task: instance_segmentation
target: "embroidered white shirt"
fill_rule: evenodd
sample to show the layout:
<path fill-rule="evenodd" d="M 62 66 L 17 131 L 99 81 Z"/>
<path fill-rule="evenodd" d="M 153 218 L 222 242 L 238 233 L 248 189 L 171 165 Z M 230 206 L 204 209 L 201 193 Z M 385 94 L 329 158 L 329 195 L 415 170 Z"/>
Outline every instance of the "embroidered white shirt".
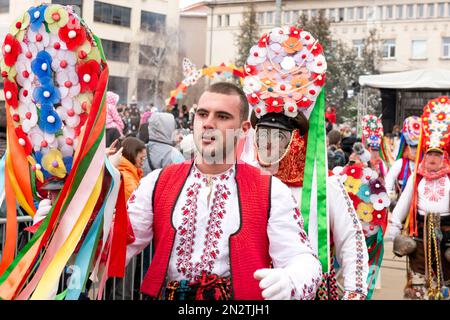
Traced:
<path fill-rule="evenodd" d="M 439 213 L 443 216 L 450 215 L 450 180 L 447 175 L 437 179 L 429 180 L 424 177 L 421 180 L 418 185 L 417 211 L 420 215 L 424 215 L 427 213 Z M 391 221 L 395 226 L 400 227 L 402 223 L 406 218 L 409 212 L 410 206 L 412 200 L 414 188 L 414 177 L 412 174 L 408 180 L 406 186 L 393 211 Z"/>
<path fill-rule="evenodd" d="M 239 205 L 235 177 L 235 166 L 231 167 L 228 171 L 216 176 L 208 182 L 208 178 L 193 166 L 175 206 L 172 222 L 176 230 L 176 236 L 169 264 L 167 276 L 168 280 L 190 280 L 201 274 L 203 270 L 224 277 L 230 276 L 229 237 L 239 229 L 240 224 Z M 321 278 L 321 266 L 310 245 L 306 234 L 302 228 L 303 222 L 289 189 L 278 179 L 273 177 L 271 189 L 271 206 L 267 230 L 269 241 L 269 253 L 275 268 L 284 268 L 289 276 L 297 299 L 313 299 Z M 146 247 L 153 238 L 152 222 L 153 224 L 152 197 L 154 187 L 161 170 L 156 170 L 142 179 L 139 186 L 128 202 L 128 212 L 136 240 L 127 247 L 127 262 Z"/>
<path fill-rule="evenodd" d="M 385 178 L 385 184 L 386 192 L 389 194 L 395 191 L 395 185 L 402 168 L 403 164 L 403 161 L 404 160 L 400 159 L 395 161 L 393 165 L 389 170 Z M 409 161 L 409 169 L 412 175 L 413 171 L 414 173 L 415 165 L 414 161 Z M 403 181 L 403 177 L 400 177 L 400 181 Z"/>

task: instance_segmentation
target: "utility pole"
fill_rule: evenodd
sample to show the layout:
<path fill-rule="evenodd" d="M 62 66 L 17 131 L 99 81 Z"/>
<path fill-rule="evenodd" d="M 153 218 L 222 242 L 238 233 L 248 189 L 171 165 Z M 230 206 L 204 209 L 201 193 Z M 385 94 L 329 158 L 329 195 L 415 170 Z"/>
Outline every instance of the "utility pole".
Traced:
<path fill-rule="evenodd" d="M 275 1 L 276 3 L 275 20 L 275 26 L 277 27 L 281 27 L 281 14 L 282 4 L 282 0 L 277 0 Z"/>

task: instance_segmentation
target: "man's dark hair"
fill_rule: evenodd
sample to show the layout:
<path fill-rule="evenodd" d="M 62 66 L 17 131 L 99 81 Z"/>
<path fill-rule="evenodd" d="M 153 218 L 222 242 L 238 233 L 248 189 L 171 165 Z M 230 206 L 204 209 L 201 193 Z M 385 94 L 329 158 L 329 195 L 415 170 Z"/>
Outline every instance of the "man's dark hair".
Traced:
<path fill-rule="evenodd" d="M 336 146 L 340 143 L 341 139 L 341 135 L 339 131 L 335 130 L 331 130 L 327 135 L 329 140 L 329 145 L 336 145 Z"/>
<path fill-rule="evenodd" d="M 115 140 L 120 139 L 121 135 L 118 129 L 114 127 L 110 128 L 107 128 L 105 133 L 106 141 L 106 147 L 109 147 Z"/>
<path fill-rule="evenodd" d="M 245 93 L 239 87 L 234 84 L 227 82 L 218 82 L 213 84 L 208 87 L 207 92 L 222 94 L 227 95 L 237 95 L 240 99 L 240 117 L 241 121 L 247 120 L 249 115 L 249 105 Z"/>
<path fill-rule="evenodd" d="M 137 138 L 133 137 L 128 137 L 123 140 L 121 144 L 123 148 L 122 154 L 124 158 L 125 158 L 129 161 L 134 165 L 136 165 L 135 160 L 137 155 L 140 151 L 144 150 L 146 146 L 145 146 L 144 142 Z"/>

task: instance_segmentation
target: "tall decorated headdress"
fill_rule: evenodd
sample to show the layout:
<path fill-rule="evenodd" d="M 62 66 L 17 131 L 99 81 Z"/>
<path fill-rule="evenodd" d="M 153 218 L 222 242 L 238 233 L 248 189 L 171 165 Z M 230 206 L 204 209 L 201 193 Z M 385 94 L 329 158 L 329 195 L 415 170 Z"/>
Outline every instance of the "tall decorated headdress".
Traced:
<path fill-rule="evenodd" d="M 309 120 L 309 127 L 305 166 L 304 170 L 301 211 L 305 221 L 305 228 L 308 232 L 313 246 L 316 246 L 324 273 L 329 270 L 328 226 L 326 196 L 327 163 L 326 157 L 325 122 L 324 116 L 325 108 L 325 95 L 323 87 L 325 83 L 327 65 L 322 46 L 308 31 L 303 30 L 296 26 L 275 28 L 262 35 L 257 44 L 251 48 L 244 70 L 245 74 L 243 89 L 258 121 L 267 123 L 279 121 L 284 121 L 287 127 L 301 111 Z"/>
<path fill-rule="evenodd" d="M 448 159 L 448 155 L 450 151 L 450 100 L 448 96 L 440 96 L 440 97 L 430 100 L 424 107 L 421 119 L 421 133 L 418 145 L 418 151 L 416 155 L 416 167 L 414 173 L 414 191 L 413 198 L 411 202 L 410 213 L 405 224 L 405 229 L 409 229 L 409 234 L 417 236 L 418 234 L 418 225 L 416 220 L 417 214 L 417 191 L 419 179 L 417 177 L 422 160 L 425 154 L 430 151 L 435 151 L 444 153 L 444 160 L 449 166 Z M 449 171 L 447 167 L 445 171 Z"/>
<path fill-rule="evenodd" d="M 26 11 L 13 22 L 3 44 L 1 66 L 6 104 L 7 128 L 7 150 L 1 164 L 1 186 L 4 190 L 7 213 L 6 242 L 0 266 L 0 299 L 54 299 L 58 282 L 66 264 L 72 256 L 81 286 L 66 289 L 62 296 L 68 299 L 77 299 L 84 287 L 89 273 L 98 266 L 100 260 L 94 261 L 96 250 L 102 251 L 106 243 L 119 190 L 120 178 L 105 158 L 105 119 L 106 115 L 105 96 L 108 77 L 108 66 L 99 40 L 70 6 L 41 4 Z M 27 215 L 34 216 L 38 202 L 46 196 L 49 189 L 60 189 L 55 201 L 45 219 L 38 226 L 31 239 L 16 256 L 17 224 L 17 204 Z M 99 237 L 103 234 L 103 247 L 98 249 Z M 123 210 L 118 210 L 119 215 L 116 219 L 123 220 Z"/>
<path fill-rule="evenodd" d="M 381 147 L 383 138 L 383 127 L 381 121 L 381 119 L 374 115 L 370 114 L 363 117 L 362 121 L 363 131 L 363 141 L 366 146 L 374 149 L 378 149 Z"/>
<path fill-rule="evenodd" d="M 397 159 L 400 159 L 403 155 L 405 145 L 413 146 L 413 147 L 418 145 L 421 131 L 421 121 L 420 117 L 416 116 L 410 116 L 405 119 L 403 123 L 402 133 L 400 141 L 399 150 L 397 155 Z"/>

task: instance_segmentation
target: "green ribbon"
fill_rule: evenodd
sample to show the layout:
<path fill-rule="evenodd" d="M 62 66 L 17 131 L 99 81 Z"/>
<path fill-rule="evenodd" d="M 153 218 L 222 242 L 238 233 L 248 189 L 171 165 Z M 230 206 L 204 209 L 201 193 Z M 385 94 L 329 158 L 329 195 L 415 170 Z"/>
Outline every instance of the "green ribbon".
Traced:
<path fill-rule="evenodd" d="M 382 228 L 379 228 L 378 233 L 366 239 L 367 248 L 370 248 L 376 242 L 374 249 L 369 252 L 369 261 L 373 261 L 369 266 L 369 271 L 367 280 L 368 286 L 368 292 L 366 300 L 370 300 L 373 294 L 381 265 L 384 253 L 384 245 Z"/>
<path fill-rule="evenodd" d="M 57 296 L 56 294 L 55 300 L 64 300 L 65 297 L 68 291 L 68 289 L 65 290 L 59 294 Z"/>
<path fill-rule="evenodd" d="M 325 137 L 325 88 L 323 88 L 318 98 L 310 116 L 306 156 L 302 191 L 301 212 L 304 219 L 305 230 L 309 233 L 309 223 L 311 211 L 317 210 L 318 244 L 318 256 L 321 263 L 323 272 L 329 272 L 329 251 L 328 230 L 326 189 L 327 169 Z M 316 198 L 317 208 L 311 208 L 311 200 L 313 188 L 314 168 L 316 165 L 316 181 L 317 191 Z"/>

